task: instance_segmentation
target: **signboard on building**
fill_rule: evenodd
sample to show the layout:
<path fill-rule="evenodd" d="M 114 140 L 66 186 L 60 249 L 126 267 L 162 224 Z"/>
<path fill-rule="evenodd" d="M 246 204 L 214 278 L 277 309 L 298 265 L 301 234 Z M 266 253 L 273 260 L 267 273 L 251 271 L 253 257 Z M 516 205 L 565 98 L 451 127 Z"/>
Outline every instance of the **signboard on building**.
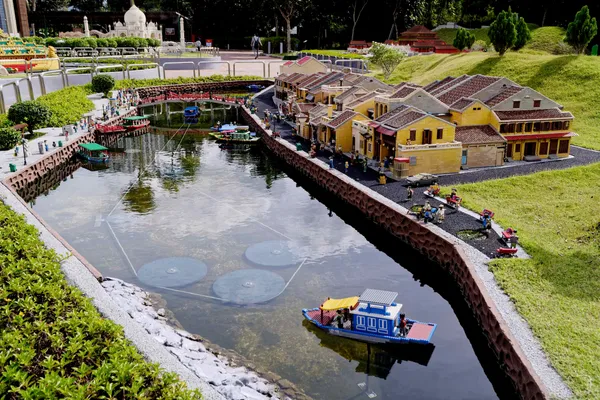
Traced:
<path fill-rule="evenodd" d="M 175 28 L 165 28 L 165 35 L 166 35 L 170 36 L 175 35 Z"/>

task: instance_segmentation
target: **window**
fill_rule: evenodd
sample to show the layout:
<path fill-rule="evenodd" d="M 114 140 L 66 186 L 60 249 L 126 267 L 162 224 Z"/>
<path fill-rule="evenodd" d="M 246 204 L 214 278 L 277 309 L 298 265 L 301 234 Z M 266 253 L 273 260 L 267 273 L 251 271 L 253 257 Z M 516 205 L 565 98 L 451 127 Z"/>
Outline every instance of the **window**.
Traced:
<path fill-rule="evenodd" d="M 525 126 L 525 132 L 531 132 L 532 130 L 533 124 L 531 123 L 526 123 Z"/>
<path fill-rule="evenodd" d="M 356 316 L 356 329 L 359 330 L 364 330 L 366 329 L 365 324 L 365 320 L 367 319 L 363 316 Z"/>
<path fill-rule="evenodd" d="M 541 142 L 540 144 L 539 151 L 539 155 L 547 155 L 548 153 L 548 142 Z"/>
<path fill-rule="evenodd" d="M 534 100 L 533 103 L 533 107 L 536 108 L 540 108 L 541 106 L 541 100 L 537 99 L 539 100 Z"/>
<path fill-rule="evenodd" d="M 368 145 L 368 152 L 371 152 L 372 150 L 372 143 L 369 142 Z"/>
<path fill-rule="evenodd" d="M 543 130 L 545 131 L 549 131 L 551 128 L 551 123 L 549 122 L 544 122 L 543 125 Z"/>
<path fill-rule="evenodd" d="M 533 131 L 535 132 L 539 132 L 541 127 L 541 123 L 537 122 L 535 123 L 534 123 L 533 127 Z"/>
<path fill-rule="evenodd" d="M 522 123 L 518 123 L 516 126 L 516 132 L 523 132 L 523 128 L 524 124 Z"/>
<path fill-rule="evenodd" d="M 508 124 L 507 128 L 507 132 L 510 133 L 514 133 L 515 131 L 515 124 Z"/>
<path fill-rule="evenodd" d="M 380 319 L 379 322 L 379 333 L 386 334 L 388 333 L 388 321 L 383 319 Z"/>
<path fill-rule="evenodd" d="M 437 131 L 437 139 L 439 140 L 443 139 L 443 130 L 442 128 L 438 128 Z"/>
<path fill-rule="evenodd" d="M 513 108 L 517 108 L 516 109 L 520 108 L 520 101 L 516 100 L 514 101 L 513 102 Z"/>
<path fill-rule="evenodd" d="M 376 318 L 371 317 L 367 317 L 367 324 L 368 322 L 367 330 L 373 332 L 377 332 L 377 322 Z"/>
<path fill-rule="evenodd" d="M 570 123 L 569 121 L 564 121 L 563 124 L 563 129 L 569 129 Z"/>
<path fill-rule="evenodd" d="M 416 141 L 416 130 L 412 129 L 411 128 L 410 133 L 409 139 L 412 143 L 412 141 Z"/>
<path fill-rule="evenodd" d="M 569 140 L 560 140 L 559 143 L 559 148 L 558 153 L 563 153 L 561 154 L 568 153 L 569 149 Z"/>
<path fill-rule="evenodd" d="M 416 156 L 410 156 L 409 159 L 409 165 L 412 166 L 416 166 L 417 164 L 417 160 Z"/>
<path fill-rule="evenodd" d="M 506 128 L 506 124 L 501 124 L 500 127 L 500 133 L 505 133 L 507 132 Z"/>
<path fill-rule="evenodd" d="M 515 153 L 520 153 L 521 149 L 521 144 L 515 144 Z"/>

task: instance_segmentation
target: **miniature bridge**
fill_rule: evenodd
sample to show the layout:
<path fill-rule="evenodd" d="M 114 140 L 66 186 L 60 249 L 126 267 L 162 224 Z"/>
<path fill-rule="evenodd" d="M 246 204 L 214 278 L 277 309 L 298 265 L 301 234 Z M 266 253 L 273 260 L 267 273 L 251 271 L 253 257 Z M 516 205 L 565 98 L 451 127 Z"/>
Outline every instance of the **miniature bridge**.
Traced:
<path fill-rule="evenodd" d="M 183 93 L 167 92 L 167 93 L 144 98 L 139 102 L 138 106 L 161 104 L 167 103 L 190 102 L 207 102 L 237 106 L 244 104 L 246 100 L 235 97 L 223 95 L 213 95 L 210 93 Z"/>

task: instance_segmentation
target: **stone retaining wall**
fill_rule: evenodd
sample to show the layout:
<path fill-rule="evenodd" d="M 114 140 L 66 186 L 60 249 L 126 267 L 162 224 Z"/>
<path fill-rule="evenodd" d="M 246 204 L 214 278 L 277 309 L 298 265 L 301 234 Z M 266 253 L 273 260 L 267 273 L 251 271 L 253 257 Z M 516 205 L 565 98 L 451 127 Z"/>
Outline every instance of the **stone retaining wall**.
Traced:
<path fill-rule="evenodd" d="M 197 93 L 201 91 L 217 93 L 224 91 L 230 91 L 239 89 L 243 89 L 246 91 L 248 85 L 261 85 L 267 87 L 273 85 L 272 81 L 266 80 L 258 80 L 254 81 L 238 81 L 216 82 L 181 84 L 165 85 L 136 89 L 141 100 L 147 97 L 151 97 L 163 94 L 166 91 L 177 93 Z"/>
<path fill-rule="evenodd" d="M 381 226 L 391 234 L 404 241 L 438 264 L 454 278 L 474 316 L 486 337 L 490 348 L 496 354 L 499 365 L 513 383 L 517 392 L 525 399 L 543 399 L 549 397 L 547 390 L 537 375 L 504 321 L 477 274 L 472 264 L 464 253 L 460 244 L 455 244 L 443 234 L 439 228 L 425 226 L 408 215 L 406 209 L 337 171 L 330 171 L 324 163 L 318 160 L 309 158 L 305 151 L 296 151 L 293 145 L 279 138 L 273 138 L 270 131 L 266 130 L 260 122 L 258 116 L 250 114 L 246 107 L 242 107 L 242 116 L 252 128 L 261 133 L 265 145 L 276 155 L 311 180 L 337 197 L 359 210 L 375 223 Z"/>
<path fill-rule="evenodd" d="M 23 189 L 28 184 L 40 179 L 51 170 L 65 162 L 72 157 L 79 145 L 79 144 L 93 142 L 95 137 L 92 133 L 88 133 L 66 143 L 63 147 L 45 156 L 39 160 L 5 179 L 4 183 L 16 191 Z"/>

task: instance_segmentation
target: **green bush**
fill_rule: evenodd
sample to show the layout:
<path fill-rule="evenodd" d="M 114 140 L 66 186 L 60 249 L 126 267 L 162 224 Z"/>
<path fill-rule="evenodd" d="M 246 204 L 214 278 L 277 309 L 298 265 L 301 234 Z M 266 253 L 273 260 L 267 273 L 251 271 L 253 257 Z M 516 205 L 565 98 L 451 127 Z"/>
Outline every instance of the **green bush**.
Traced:
<path fill-rule="evenodd" d="M 4 128 L 0 128 L 0 150 L 8 150 L 13 148 L 19 142 L 21 138 L 21 134 L 16 130 L 10 127 L 6 127 Z"/>
<path fill-rule="evenodd" d="M 148 363 L 125 338 L 122 327 L 103 317 L 79 290 L 68 284 L 61 271 L 58 254 L 44 247 L 35 228 L 7 207 L 0 204 L 0 288 L 0 346 L 2 353 L 0 360 L 0 392 L 9 398 L 36 399 L 78 398 L 191 400 L 201 398 L 200 392 L 189 390 L 174 374 L 162 372 L 158 365 Z"/>
<path fill-rule="evenodd" d="M 96 38 L 97 46 L 100 47 L 109 47 L 108 40 L 104 38 L 98 38 L 97 40 Z"/>
<path fill-rule="evenodd" d="M 106 39 L 108 43 L 108 47 L 113 47 L 113 48 L 118 46 L 118 45 L 117 41 L 113 38 L 110 38 Z"/>
<path fill-rule="evenodd" d="M 30 131 L 46 126 L 47 122 L 51 116 L 51 111 L 47 106 L 42 104 L 38 101 L 25 101 L 23 102 L 13 104 L 9 109 L 8 114 L 8 118 L 13 124 L 27 123 Z"/>
<path fill-rule="evenodd" d="M 83 114 L 93 110 L 94 106 L 93 102 L 86 97 L 92 92 L 90 86 L 72 86 L 39 97 L 37 101 L 47 107 L 51 110 L 51 116 L 42 127 L 61 127 L 65 125 L 74 123 L 78 121 L 82 118 Z"/>
<path fill-rule="evenodd" d="M 258 76 L 235 76 L 211 75 L 213 76 L 208 76 L 192 78 L 186 78 L 182 77 L 169 79 L 160 79 L 156 78 L 148 79 L 131 79 L 119 80 L 116 84 L 115 88 L 118 89 L 139 88 L 165 85 L 178 84 L 201 83 L 232 81 L 251 81 L 262 80 L 265 78 Z"/>
<path fill-rule="evenodd" d="M 111 90 L 115 87 L 115 80 L 112 76 L 105 74 L 101 74 L 93 77 L 91 82 L 92 86 L 92 91 L 96 93 L 103 93 L 107 96 Z"/>

